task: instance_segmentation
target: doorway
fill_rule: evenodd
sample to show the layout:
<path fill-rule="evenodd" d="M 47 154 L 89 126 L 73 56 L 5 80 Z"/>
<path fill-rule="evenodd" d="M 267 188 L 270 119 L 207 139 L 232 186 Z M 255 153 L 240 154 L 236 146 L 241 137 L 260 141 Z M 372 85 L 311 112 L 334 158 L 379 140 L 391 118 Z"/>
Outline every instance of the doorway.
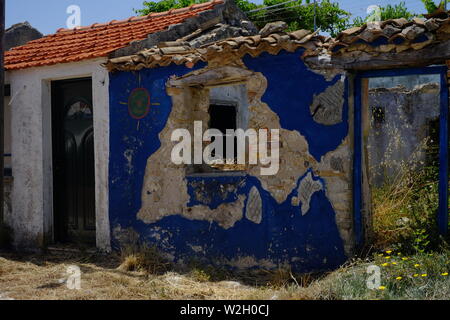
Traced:
<path fill-rule="evenodd" d="M 55 243 L 69 243 L 87 246 L 94 246 L 96 238 L 95 203 L 95 175 L 94 152 L 93 110 L 92 95 L 92 78 L 85 78 L 51 82 L 52 98 L 52 136 L 53 158 L 53 202 Z"/>
<path fill-rule="evenodd" d="M 445 235 L 448 231 L 448 102 L 447 69 L 444 65 L 434 67 L 359 72 L 355 79 L 355 125 L 354 184 L 355 231 L 358 244 L 362 245 L 367 235 L 365 230 L 370 224 L 378 221 L 377 225 L 384 228 L 377 233 L 382 240 L 396 239 L 411 231 L 421 230 L 417 226 L 430 223 L 436 227 L 436 234 Z"/>

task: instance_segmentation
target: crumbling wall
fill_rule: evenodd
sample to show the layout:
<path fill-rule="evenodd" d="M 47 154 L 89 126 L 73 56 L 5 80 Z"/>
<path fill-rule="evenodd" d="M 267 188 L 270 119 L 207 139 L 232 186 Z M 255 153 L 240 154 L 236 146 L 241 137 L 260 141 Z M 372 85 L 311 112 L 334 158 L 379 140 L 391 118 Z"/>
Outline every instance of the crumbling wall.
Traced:
<path fill-rule="evenodd" d="M 154 242 L 171 257 L 180 262 L 193 257 L 237 267 L 265 266 L 271 268 L 287 263 L 300 272 L 331 268 L 341 264 L 353 249 L 351 209 L 351 152 L 348 133 L 348 109 L 345 77 L 340 75 L 329 81 L 306 68 L 300 58 L 300 50 L 295 53 L 281 53 L 277 56 L 249 57 L 229 63 L 199 64 L 192 70 L 180 66 L 113 74 L 111 84 L 111 129 L 110 216 L 116 245 L 120 245 L 121 230 L 134 229 L 144 240 Z M 249 165 L 237 172 L 190 173 L 188 166 L 177 166 L 169 160 L 174 143 L 169 140 L 174 129 L 183 128 L 191 130 L 195 120 L 209 121 L 208 109 L 213 88 L 227 85 L 245 85 L 248 109 L 248 128 L 280 129 L 280 171 L 274 176 L 264 176 L 260 174 L 261 165 Z M 136 86 L 149 89 L 152 105 L 148 118 L 135 121 L 126 116 L 126 102 L 129 94 Z M 320 115 L 314 115 L 313 105 L 319 99 L 324 108 Z M 320 121 L 328 112 L 334 115 L 331 122 Z M 291 70 L 282 76 L 278 69 Z"/>
<path fill-rule="evenodd" d="M 389 179 L 393 179 L 404 166 L 415 166 L 422 167 L 426 161 L 426 147 L 431 144 L 438 145 L 438 141 L 429 141 L 432 128 L 438 129 L 438 125 L 440 110 L 440 83 L 426 83 L 410 89 L 403 86 L 397 86 L 390 88 L 374 88 L 369 90 L 370 133 L 367 146 L 370 167 L 369 172 L 371 184 L 375 186 L 380 186 Z"/>

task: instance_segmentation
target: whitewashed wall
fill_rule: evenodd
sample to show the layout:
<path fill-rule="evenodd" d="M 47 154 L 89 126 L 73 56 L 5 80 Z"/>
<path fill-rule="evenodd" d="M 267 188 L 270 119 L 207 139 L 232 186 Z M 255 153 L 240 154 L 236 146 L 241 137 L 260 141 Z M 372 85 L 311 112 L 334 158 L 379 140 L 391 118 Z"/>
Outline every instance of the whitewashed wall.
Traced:
<path fill-rule="evenodd" d="M 100 66 L 104 59 L 94 59 L 86 61 L 12 71 L 8 74 L 11 87 L 11 124 L 12 166 L 14 180 L 11 197 L 12 201 L 12 213 L 6 217 L 6 222 L 12 227 L 15 247 L 35 248 L 53 242 L 53 199 L 51 107 L 51 81 L 84 77 L 92 77 L 93 88 L 95 157 L 97 248 L 110 251 L 110 238 L 108 208 L 108 169 L 109 147 L 109 76 L 107 70 Z"/>

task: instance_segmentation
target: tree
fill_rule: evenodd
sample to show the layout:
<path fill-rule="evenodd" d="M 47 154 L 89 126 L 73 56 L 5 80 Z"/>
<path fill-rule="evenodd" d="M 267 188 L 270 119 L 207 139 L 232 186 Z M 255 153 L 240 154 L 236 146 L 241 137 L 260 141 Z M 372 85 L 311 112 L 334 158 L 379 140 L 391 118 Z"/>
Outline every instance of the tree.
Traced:
<path fill-rule="evenodd" d="M 408 10 L 404 2 L 400 2 L 399 4 L 393 5 L 388 5 L 384 7 L 379 7 L 379 10 L 373 10 L 371 14 L 364 19 L 358 17 L 354 19 L 352 25 L 355 26 L 360 26 L 370 21 L 375 21 L 377 20 L 382 21 L 392 19 L 404 18 L 408 20 L 412 19 L 414 17 L 418 15 L 409 11 Z"/>
<path fill-rule="evenodd" d="M 338 3 L 334 3 L 329 0 L 323 0 L 314 4 L 314 0 L 297 0 L 286 4 L 287 0 L 264 0 L 263 4 L 258 5 L 248 0 L 235 0 L 236 5 L 244 12 L 248 14 L 249 19 L 257 26 L 261 29 L 267 22 L 280 21 L 285 21 L 288 25 L 289 30 L 307 29 L 314 30 L 314 14 L 316 14 L 316 26 L 324 31 L 334 35 L 347 27 L 350 16 L 350 14 L 340 8 Z M 209 0 L 162 0 L 158 2 L 152 1 L 145 1 L 142 9 L 135 10 L 136 14 L 146 15 L 152 12 L 160 12 L 169 10 L 173 8 L 180 8 L 189 6 L 196 3 L 202 3 Z M 276 7 L 265 9 L 267 7 L 276 5 Z M 261 10 L 254 11 L 256 8 Z"/>
<path fill-rule="evenodd" d="M 272 8 L 264 9 L 249 15 L 250 19 L 259 27 L 263 26 L 268 22 L 281 20 L 286 22 L 289 26 L 289 30 L 295 30 L 302 29 L 313 30 L 315 25 L 314 22 L 314 15 L 316 18 L 316 27 L 332 35 L 338 33 L 347 27 L 350 14 L 340 8 L 338 3 L 332 3 L 331 0 L 325 0 L 315 3 L 311 0 L 299 0 L 294 2 L 286 3 L 286 0 L 264 0 L 263 7 L 277 6 Z"/>
<path fill-rule="evenodd" d="M 187 7 L 193 4 L 203 3 L 211 0 L 162 0 L 160 1 L 144 1 L 143 6 L 145 6 L 141 9 L 134 10 L 137 14 L 142 15 L 147 15 L 152 12 L 160 12 L 167 11 L 171 9 L 176 9 L 180 8 Z M 235 2 L 240 9 L 245 12 L 249 11 L 253 9 L 257 8 L 257 5 L 247 0 L 235 0 Z"/>

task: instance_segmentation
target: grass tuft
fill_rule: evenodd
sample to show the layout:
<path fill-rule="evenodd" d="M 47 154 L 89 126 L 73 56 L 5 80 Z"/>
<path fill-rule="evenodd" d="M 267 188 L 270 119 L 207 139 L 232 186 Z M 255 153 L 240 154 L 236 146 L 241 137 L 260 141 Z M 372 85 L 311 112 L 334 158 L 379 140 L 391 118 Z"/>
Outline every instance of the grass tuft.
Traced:
<path fill-rule="evenodd" d="M 141 245 L 139 246 L 129 246 L 122 249 L 120 254 L 121 258 L 121 264 L 119 267 L 120 270 L 127 271 L 142 271 L 146 272 L 150 274 L 162 274 L 168 271 L 171 267 L 171 263 L 166 259 L 162 255 L 155 247 L 150 247 L 146 245 Z"/>

